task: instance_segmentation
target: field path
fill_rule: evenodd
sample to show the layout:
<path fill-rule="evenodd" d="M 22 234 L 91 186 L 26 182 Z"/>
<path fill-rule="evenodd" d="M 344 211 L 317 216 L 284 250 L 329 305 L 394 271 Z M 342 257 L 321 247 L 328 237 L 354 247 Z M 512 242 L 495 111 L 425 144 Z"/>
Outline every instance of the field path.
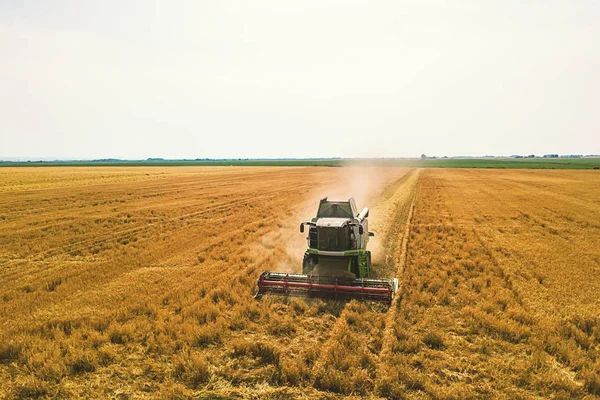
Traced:
<path fill-rule="evenodd" d="M 397 275 L 399 279 L 399 287 L 397 296 L 393 300 L 385 320 L 385 328 L 383 334 L 383 340 L 382 349 L 380 355 L 380 359 L 385 359 L 391 351 L 393 330 L 393 324 L 396 318 L 398 310 L 397 304 L 402 297 L 403 284 L 404 278 L 404 271 L 406 266 L 406 262 L 410 232 L 411 222 L 414 209 L 414 204 L 415 200 L 413 196 L 410 206 L 409 214 L 405 226 L 404 231 L 401 237 L 401 244 L 399 249 L 396 253 L 398 254 L 396 263 L 397 267 Z M 379 368 L 383 363 L 379 363 Z"/>

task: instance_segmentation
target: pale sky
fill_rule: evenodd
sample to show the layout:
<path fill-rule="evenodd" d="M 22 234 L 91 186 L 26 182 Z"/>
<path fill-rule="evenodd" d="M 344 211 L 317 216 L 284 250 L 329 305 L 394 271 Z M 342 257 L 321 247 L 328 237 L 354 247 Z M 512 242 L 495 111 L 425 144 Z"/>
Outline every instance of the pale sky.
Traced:
<path fill-rule="evenodd" d="M 162 158 L 393 157 L 428 155 L 497 155 L 563 153 L 600 153 L 600 2 L 591 0 L 415 1 L 192 1 L 0 0 L 0 158 L 17 157 L 92 158 Z"/>

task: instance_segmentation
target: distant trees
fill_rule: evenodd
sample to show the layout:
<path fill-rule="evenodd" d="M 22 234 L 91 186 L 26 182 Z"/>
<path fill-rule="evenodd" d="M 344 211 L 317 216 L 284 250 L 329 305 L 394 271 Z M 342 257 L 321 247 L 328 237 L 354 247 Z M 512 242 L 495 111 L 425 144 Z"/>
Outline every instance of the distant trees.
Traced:
<path fill-rule="evenodd" d="M 512 155 L 509 157 L 514 158 L 536 158 L 536 155 L 532 154 L 530 155 L 525 156 L 517 155 Z"/>

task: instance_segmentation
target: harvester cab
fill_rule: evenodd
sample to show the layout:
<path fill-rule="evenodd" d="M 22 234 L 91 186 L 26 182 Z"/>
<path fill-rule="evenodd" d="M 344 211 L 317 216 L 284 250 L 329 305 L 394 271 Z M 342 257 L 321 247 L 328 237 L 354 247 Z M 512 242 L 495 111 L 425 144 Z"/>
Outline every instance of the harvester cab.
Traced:
<path fill-rule="evenodd" d="M 266 271 L 262 273 L 258 280 L 258 291 L 255 298 L 267 293 L 348 300 L 355 298 L 367 301 L 376 301 L 390 303 L 398 287 L 398 279 L 374 279 L 371 267 L 371 253 L 367 250 L 368 238 L 375 235 L 368 231 L 368 222 L 369 208 L 364 208 L 359 214 L 353 197 L 345 201 L 334 201 L 323 198 L 319 203 L 317 214 L 311 221 L 300 223 L 300 232 L 307 232 L 307 248 L 303 257 L 302 274 L 290 274 Z"/>
<path fill-rule="evenodd" d="M 371 253 L 366 249 L 369 238 L 374 233 L 368 232 L 368 219 L 369 209 L 365 208 L 358 214 L 353 197 L 346 201 L 333 201 L 323 198 L 320 202 L 316 217 L 309 222 L 305 222 L 300 225 L 300 232 L 304 232 L 307 225 L 308 229 L 307 242 L 308 248 L 304 255 L 302 273 L 323 276 L 334 276 L 360 278 L 369 278 L 371 266 Z"/>

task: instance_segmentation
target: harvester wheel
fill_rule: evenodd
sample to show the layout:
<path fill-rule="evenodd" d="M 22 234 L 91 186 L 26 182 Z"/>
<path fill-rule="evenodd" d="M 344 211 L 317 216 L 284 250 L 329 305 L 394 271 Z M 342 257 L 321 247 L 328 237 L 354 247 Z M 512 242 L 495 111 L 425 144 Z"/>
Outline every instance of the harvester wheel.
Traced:
<path fill-rule="evenodd" d="M 310 274 L 318 262 L 318 256 L 312 254 L 306 253 L 304 254 L 303 263 L 303 268 L 302 273 L 305 274 Z"/>

